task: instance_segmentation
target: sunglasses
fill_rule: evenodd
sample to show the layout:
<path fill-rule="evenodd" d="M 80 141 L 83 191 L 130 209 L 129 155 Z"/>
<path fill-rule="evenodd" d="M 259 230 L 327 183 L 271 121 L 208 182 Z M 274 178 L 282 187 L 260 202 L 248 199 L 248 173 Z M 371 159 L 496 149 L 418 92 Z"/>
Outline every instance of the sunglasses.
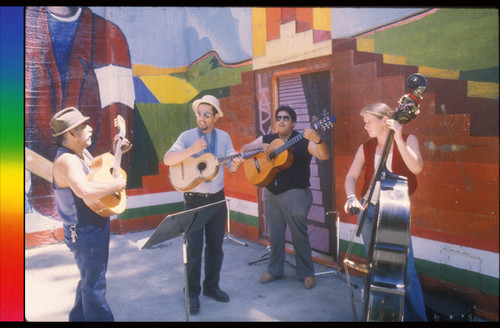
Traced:
<path fill-rule="evenodd" d="M 290 121 L 291 117 L 290 119 L 290 116 L 276 116 L 276 119 L 278 122 L 282 120 L 283 118 L 283 121 L 287 122 Z"/>
<path fill-rule="evenodd" d="M 201 117 L 202 115 L 206 118 L 209 118 L 213 116 L 213 113 L 211 112 L 205 112 L 203 113 L 199 111 L 196 113 L 198 117 Z"/>

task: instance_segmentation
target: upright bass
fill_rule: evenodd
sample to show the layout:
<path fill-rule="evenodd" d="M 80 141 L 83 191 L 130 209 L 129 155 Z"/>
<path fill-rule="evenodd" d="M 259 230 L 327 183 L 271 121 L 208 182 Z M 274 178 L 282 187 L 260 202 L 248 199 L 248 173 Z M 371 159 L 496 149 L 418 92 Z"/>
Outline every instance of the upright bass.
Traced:
<path fill-rule="evenodd" d="M 356 264 L 349 259 L 352 242 L 350 244 L 344 260 L 345 270 L 351 267 L 366 273 L 363 308 L 363 315 L 364 321 L 403 321 L 404 309 L 406 266 L 410 240 L 410 204 L 407 178 L 393 173 L 387 169 L 386 164 L 390 149 L 394 139 L 394 130 L 389 130 L 378 167 L 373 176 L 368 191 L 368 195 L 364 203 L 364 209 L 360 218 L 356 236 L 360 236 L 369 206 L 375 206 L 372 202 L 375 187 L 379 182 L 380 190 L 378 202 L 379 212 L 372 225 L 371 240 L 368 249 L 368 265 L 362 265 Z M 400 98 L 391 118 L 402 124 L 408 123 L 418 115 L 421 97 L 427 85 L 425 77 L 417 73 L 411 75 L 407 80 L 407 86 L 414 90 Z M 353 310 L 355 314 L 354 302 L 353 301 Z"/>

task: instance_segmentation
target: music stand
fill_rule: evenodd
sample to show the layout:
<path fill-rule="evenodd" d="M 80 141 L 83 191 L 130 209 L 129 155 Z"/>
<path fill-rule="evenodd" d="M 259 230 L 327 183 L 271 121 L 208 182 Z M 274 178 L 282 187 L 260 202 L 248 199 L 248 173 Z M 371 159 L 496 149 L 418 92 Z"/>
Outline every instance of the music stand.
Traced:
<path fill-rule="evenodd" d="M 248 265 L 252 265 L 258 263 L 268 260 L 269 260 L 270 256 L 271 247 L 267 245 L 266 249 L 266 253 L 263 254 L 260 259 L 254 261 L 248 262 Z M 295 268 L 295 265 L 285 259 L 284 262 Z"/>
<path fill-rule="evenodd" d="M 184 268 L 184 280 L 185 288 L 184 292 L 185 296 L 186 317 L 186 321 L 189 321 L 189 290 L 187 270 L 187 251 L 186 236 L 188 232 L 195 231 L 202 228 L 211 216 L 212 215 L 198 215 L 200 211 L 220 203 L 225 202 L 224 200 L 213 203 L 192 209 L 187 210 L 166 216 L 159 225 L 150 237 L 139 240 L 137 243 L 139 250 L 150 247 L 157 244 L 179 236 L 182 238 L 183 242 L 182 248 Z"/>

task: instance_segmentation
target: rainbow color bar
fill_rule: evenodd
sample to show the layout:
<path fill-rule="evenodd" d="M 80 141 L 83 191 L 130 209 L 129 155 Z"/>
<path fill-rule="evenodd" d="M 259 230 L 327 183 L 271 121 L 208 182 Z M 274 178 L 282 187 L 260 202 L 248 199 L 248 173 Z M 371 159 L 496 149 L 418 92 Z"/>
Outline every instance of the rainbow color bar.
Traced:
<path fill-rule="evenodd" d="M 0 321 L 24 321 L 24 136 L 24 12 L 24 7 L 0 7 Z"/>

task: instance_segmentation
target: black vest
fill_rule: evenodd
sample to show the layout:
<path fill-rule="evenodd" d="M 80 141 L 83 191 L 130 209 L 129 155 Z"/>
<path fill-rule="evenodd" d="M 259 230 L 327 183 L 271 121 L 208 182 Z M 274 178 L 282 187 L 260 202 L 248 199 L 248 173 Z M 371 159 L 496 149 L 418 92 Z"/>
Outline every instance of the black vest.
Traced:
<path fill-rule="evenodd" d="M 292 164 L 289 168 L 279 172 L 271 183 L 266 188 L 274 194 L 279 194 L 291 189 L 300 188 L 308 188 L 310 185 L 309 178 L 310 180 L 310 164 L 312 156 L 309 152 L 308 149 L 309 140 L 303 138 L 288 149 L 293 151 L 293 157 L 294 159 Z M 263 136 L 263 142 L 269 144 L 280 136 L 276 133 Z M 299 134 L 295 129 L 291 134 L 290 139 Z"/>

